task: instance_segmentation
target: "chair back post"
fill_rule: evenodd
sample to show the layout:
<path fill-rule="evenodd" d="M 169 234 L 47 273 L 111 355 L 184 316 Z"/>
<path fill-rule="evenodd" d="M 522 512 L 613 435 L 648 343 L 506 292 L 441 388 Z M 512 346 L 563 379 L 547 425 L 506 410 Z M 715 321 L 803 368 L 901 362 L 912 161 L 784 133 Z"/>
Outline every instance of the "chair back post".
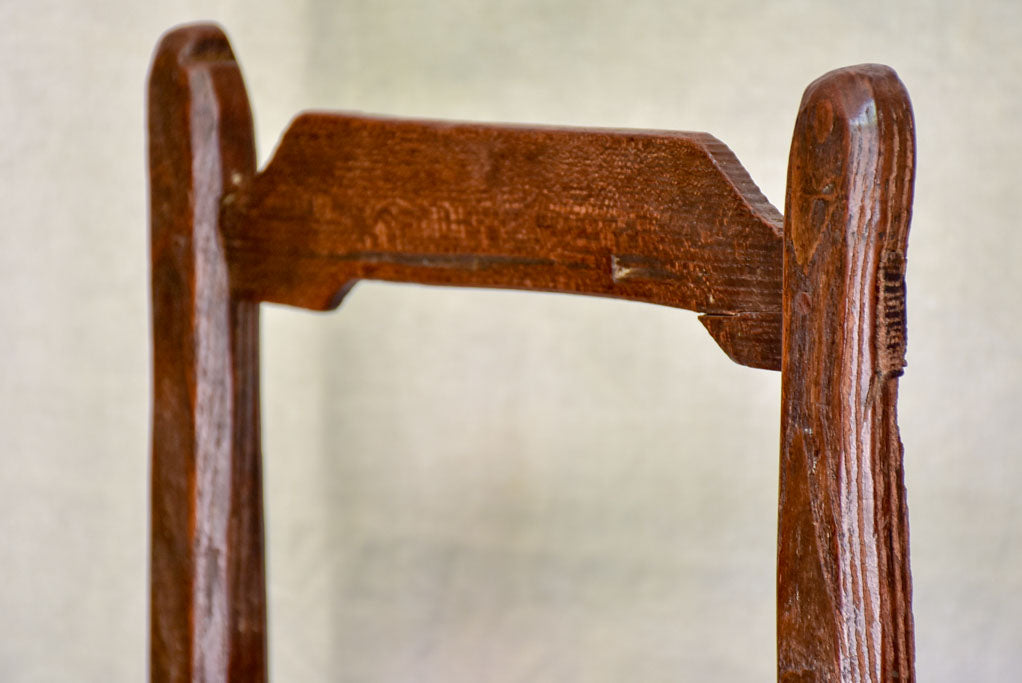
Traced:
<path fill-rule="evenodd" d="M 151 66 L 148 89 L 153 367 L 150 596 L 150 676 L 152 681 L 261 681 L 266 679 L 266 648 L 258 382 L 258 304 L 232 297 L 218 217 L 225 198 L 255 173 L 252 118 L 240 72 L 223 31 L 212 25 L 195 25 L 179 28 L 162 37 Z"/>
<path fill-rule="evenodd" d="M 782 420 L 778 544 L 778 680 L 783 681 L 904 681 L 914 679 L 907 512 L 896 413 L 898 381 L 905 363 L 905 259 L 914 178 L 914 136 L 912 112 L 907 93 L 892 69 L 877 65 L 862 65 L 827 73 L 808 87 L 800 106 L 791 149 L 786 196 L 783 299 Z"/>

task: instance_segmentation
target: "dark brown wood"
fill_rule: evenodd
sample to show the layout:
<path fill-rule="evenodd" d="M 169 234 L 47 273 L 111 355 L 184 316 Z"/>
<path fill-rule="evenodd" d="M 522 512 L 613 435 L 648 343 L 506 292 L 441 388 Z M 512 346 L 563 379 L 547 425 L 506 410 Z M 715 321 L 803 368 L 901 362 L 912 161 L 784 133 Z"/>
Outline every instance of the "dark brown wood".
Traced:
<path fill-rule="evenodd" d="M 904 363 L 905 337 L 904 270 L 914 175 L 914 130 L 909 97 L 894 72 L 885 66 L 865 65 L 831 72 L 809 86 L 803 98 L 792 142 L 786 203 L 784 266 L 784 350 L 782 370 L 782 422 L 778 554 L 778 678 L 782 681 L 903 681 L 914 679 L 907 513 L 902 473 L 902 450 L 896 422 L 897 385 Z"/>
<path fill-rule="evenodd" d="M 292 123 L 270 164 L 226 203 L 223 224 L 233 283 L 239 296 L 315 309 L 335 307 L 356 280 L 375 279 L 435 284 L 528 289 L 610 296 L 685 308 L 709 314 L 705 326 L 731 357 L 746 365 L 780 369 L 781 216 L 764 198 L 727 146 L 708 134 L 505 126 L 401 120 L 337 114 L 303 114 Z"/>
<path fill-rule="evenodd" d="M 262 681 L 267 677 L 258 386 L 258 302 L 264 300 L 317 309 L 331 308 L 360 279 L 528 289 L 611 296 L 692 309 L 725 351 L 739 363 L 782 370 L 782 419 L 778 546 L 778 678 L 783 681 L 902 681 L 914 678 L 907 516 L 896 414 L 897 386 L 905 351 L 904 267 L 913 186 L 914 136 L 909 98 L 893 71 L 873 64 L 831 72 L 807 88 L 791 143 L 785 225 L 726 147 L 708 134 L 519 127 L 395 120 L 346 115 L 306 114 L 294 121 L 269 167 L 256 176 L 251 117 L 241 75 L 225 37 L 216 26 L 188 26 L 165 35 L 154 57 L 149 88 L 154 378 L 152 474 L 151 675 L 153 681 Z"/>
<path fill-rule="evenodd" d="M 265 611 L 259 439 L 258 366 L 258 304 L 231 298 L 226 259 L 219 233 L 219 213 L 223 195 L 253 176 L 255 159 L 251 116 L 240 72 L 223 33 L 213 26 L 190 26 L 168 33 L 157 48 L 149 79 L 149 132 L 154 390 L 152 433 L 150 667 L 152 681 L 258 681 L 266 679 Z"/>

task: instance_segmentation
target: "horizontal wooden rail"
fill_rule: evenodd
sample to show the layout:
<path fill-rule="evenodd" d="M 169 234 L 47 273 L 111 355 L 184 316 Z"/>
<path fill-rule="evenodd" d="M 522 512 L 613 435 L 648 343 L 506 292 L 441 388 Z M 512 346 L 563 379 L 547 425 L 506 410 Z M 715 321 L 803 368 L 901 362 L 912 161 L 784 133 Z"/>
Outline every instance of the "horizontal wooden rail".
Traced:
<path fill-rule="evenodd" d="M 449 285 L 526 289 L 617 297 L 695 310 L 718 343 L 737 362 L 755 367 L 781 369 L 782 216 L 763 196 L 730 150 L 710 134 L 692 133 L 524 127 L 400 120 L 356 115 L 311 113 L 300 115 L 289 128 L 267 168 L 224 198 L 222 227 L 235 296 L 317 309 L 332 309 L 357 280 L 370 279 Z"/>

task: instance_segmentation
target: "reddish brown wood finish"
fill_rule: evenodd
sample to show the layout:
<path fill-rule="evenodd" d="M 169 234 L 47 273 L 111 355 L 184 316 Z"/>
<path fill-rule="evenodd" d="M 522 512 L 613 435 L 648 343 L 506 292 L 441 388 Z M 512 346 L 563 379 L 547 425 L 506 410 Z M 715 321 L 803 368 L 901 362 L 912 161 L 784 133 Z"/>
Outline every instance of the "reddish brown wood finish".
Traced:
<path fill-rule="evenodd" d="M 892 70 L 874 64 L 834 71 L 808 86 L 800 108 L 791 148 L 786 206 L 784 266 L 784 353 L 782 371 L 782 455 L 780 475 L 778 558 L 778 678 L 782 681 L 906 681 L 914 678 L 907 516 L 902 473 L 902 450 L 896 422 L 897 383 L 905 362 L 904 269 L 913 185 L 914 141 L 912 113 L 906 91 Z"/>
<path fill-rule="evenodd" d="M 241 75 L 224 35 L 212 26 L 192 26 L 166 34 L 156 52 L 149 79 L 149 137 L 154 363 L 151 540 L 150 668 L 152 681 L 257 681 L 265 679 L 265 615 L 258 407 L 258 304 L 231 298 L 218 218 L 223 194 L 254 173 L 252 121 Z"/>
<path fill-rule="evenodd" d="M 686 308 L 710 314 L 706 327 L 734 360 L 751 366 L 780 369 L 781 216 L 765 199 L 728 148 L 708 134 L 505 126 L 416 121 L 333 114 L 303 114 L 292 123 L 269 166 L 225 205 L 224 228 L 233 282 L 240 296 L 316 309 L 332 308 L 358 279 L 543 290 L 611 296 Z"/>
<path fill-rule="evenodd" d="M 739 363 L 782 370 L 782 433 L 778 546 L 778 679 L 785 681 L 888 681 L 914 678 L 906 506 L 895 407 L 905 348 L 904 269 L 914 167 L 913 115 L 903 86 L 888 68 L 870 65 L 834 71 L 811 85 L 802 100 L 792 144 L 785 225 L 723 144 L 706 134 L 539 128 L 405 121 L 345 115 L 306 114 L 293 122 L 269 168 L 255 175 L 251 116 L 238 66 L 220 29 L 193 25 L 167 34 L 156 51 L 149 86 L 154 364 L 151 601 L 151 677 L 153 681 L 262 681 L 267 676 L 258 397 L 258 302 L 263 300 L 321 309 L 335 306 L 355 281 L 368 278 L 436 284 L 519 288 L 612 296 L 693 309 L 720 345 Z"/>

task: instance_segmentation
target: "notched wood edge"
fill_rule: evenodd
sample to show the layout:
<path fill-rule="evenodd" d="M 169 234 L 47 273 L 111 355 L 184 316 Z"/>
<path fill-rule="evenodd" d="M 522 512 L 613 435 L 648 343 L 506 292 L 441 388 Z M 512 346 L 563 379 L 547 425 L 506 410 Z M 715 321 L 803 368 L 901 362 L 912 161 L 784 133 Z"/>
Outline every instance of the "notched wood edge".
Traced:
<path fill-rule="evenodd" d="M 905 275 L 906 259 L 902 251 L 886 250 L 881 255 L 880 273 L 877 282 L 878 320 L 876 336 L 876 354 L 878 361 L 878 373 L 886 377 L 902 375 L 906 365 L 907 337 L 906 292 Z"/>

